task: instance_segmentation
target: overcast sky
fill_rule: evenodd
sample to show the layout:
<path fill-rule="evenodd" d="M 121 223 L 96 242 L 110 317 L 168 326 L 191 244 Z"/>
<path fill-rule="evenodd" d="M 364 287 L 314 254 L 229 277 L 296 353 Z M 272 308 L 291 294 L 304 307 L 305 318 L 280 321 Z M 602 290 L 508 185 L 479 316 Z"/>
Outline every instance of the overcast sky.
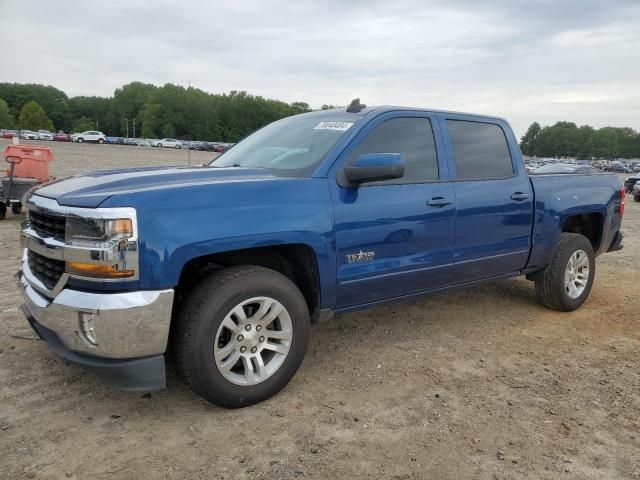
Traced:
<path fill-rule="evenodd" d="M 286 101 L 306 101 L 315 109 L 326 103 L 345 105 L 356 95 L 368 105 L 384 104 L 429 107 L 492 114 L 508 118 L 519 137 L 534 119 L 546 125 L 562 119 L 595 126 L 630 126 L 640 131 L 640 0 L 497 0 L 481 1 L 373 0 L 207 1 L 152 1 L 114 0 L 98 2 L 0 0 L 0 81 L 53 84 L 70 95 L 110 95 L 120 85 L 137 80 L 160 85 L 169 82 L 194 86 L 216 94 L 235 89 Z"/>

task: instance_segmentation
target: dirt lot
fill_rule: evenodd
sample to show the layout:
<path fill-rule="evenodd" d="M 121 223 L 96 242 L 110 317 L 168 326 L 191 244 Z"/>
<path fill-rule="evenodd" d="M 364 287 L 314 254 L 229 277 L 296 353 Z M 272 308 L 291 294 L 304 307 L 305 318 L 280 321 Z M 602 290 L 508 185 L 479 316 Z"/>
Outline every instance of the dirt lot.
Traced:
<path fill-rule="evenodd" d="M 263 404 L 235 411 L 216 408 L 199 399 L 170 371 L 169 390 L 145 395 L 117 392 L 81 370 L 66 364 L 39 342 L 19 311 L 21 300 L 13 278 L 19 259 L 18 233 L 21 219 L 9 214 L 0 229 L 0 478 L 74 479 L 397 478 L 595 479 L 640 478 L 640 325 L 638 261 L 640 257 L 640 204 L 627 197 L 625 250 L 599 258 L 597 278 L 590 298 L 581 310 L 564 315 L 536 305 L 532 284 L 521 278 L 434 296 L 418 302 L 347 315 L 313 328 L 309 352 L 297 376 L 283 392 Z M 53 175 L 62 176 L 94 169 L 154 164 L 187 164 L 187 152 L 134 147 L 50 144 L 56 153 Z M 212 154 L 192 153 L 192 163 L 201 163 Z"/>

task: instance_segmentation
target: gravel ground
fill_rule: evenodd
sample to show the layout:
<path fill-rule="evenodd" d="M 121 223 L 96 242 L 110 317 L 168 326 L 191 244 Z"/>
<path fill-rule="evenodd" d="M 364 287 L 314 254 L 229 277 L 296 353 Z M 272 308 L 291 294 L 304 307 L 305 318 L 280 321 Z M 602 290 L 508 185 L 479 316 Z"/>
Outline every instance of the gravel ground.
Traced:
<path fill-rule="evenodd" d="M 637 264 L 640 252 L 640 204 L 627 197 L 625 250 L 599 257 L 596 280 L 589 300 L 577 312 L 562 314 L 537 305 L 532 284 L 521 278 L 432 296 L 420 301 L 346 315 L 313 328 L 309 352 L 295 379 L 279 395 L 261 404 L 240 410 L 223 410 L 203 402 L 178 379 L 170 368 L 167 391 L 139 394 L 117 392 L 76 367 L 69 366 L 38 340 L 19 311 L 21 300 L 13 278 L 19 260 L 19 218 L 9 214 L 0 228 L 0 478 L 75 479 L 396 478 L 595 479 L 640 478 L 640 342 Z M 51 172 L 58 177 L 93 169 L 156 164 L 187 164 L 187 152 L 146 148 L 48 143 L 57 155 Z M 192 152 L 192 163 L 202 163 L 213 154 Z"/>

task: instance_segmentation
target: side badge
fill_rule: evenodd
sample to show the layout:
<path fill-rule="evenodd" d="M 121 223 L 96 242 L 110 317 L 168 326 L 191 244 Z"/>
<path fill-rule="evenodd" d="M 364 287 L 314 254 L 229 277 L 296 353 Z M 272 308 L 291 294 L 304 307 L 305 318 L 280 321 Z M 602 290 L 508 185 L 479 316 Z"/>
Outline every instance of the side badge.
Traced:
<path fill-rule="evenodd" d="M 356 263 L 362 263 L 369 262 L 373 260 L 375 256 L 375 252 L 373 251 L 363 252 L 362 249 L 359 253 L 351 254 L 346 255 L 347 263 L 351 264 Z"/>

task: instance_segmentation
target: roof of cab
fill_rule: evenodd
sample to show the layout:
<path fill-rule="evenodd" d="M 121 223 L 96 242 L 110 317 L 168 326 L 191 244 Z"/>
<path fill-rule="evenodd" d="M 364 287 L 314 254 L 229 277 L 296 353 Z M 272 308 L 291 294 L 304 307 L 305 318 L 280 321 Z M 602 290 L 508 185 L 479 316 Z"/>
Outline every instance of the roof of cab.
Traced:
<path fill-rule="evenodd" d="M 501 121 L 507 123 L 505 119 L 497 116 L 481 114 L 429 108 L 411 107 L 399 106 L 384 105 L 380 106 L 368 106 L 363 108 L 357 112 L 348 112 L 345 107 L 338 108 L 319 111 L 315 112 L 322 113 L 329 113 L 333 114 L 338 113 L 345 113 L 357 116 L 367 116 L 371 114 L 377 115 L 389 112 L 398 111 L 412 111 L 434 113 L 448 115 L 462 116 L 480 119 L 488 119 Z"/>

